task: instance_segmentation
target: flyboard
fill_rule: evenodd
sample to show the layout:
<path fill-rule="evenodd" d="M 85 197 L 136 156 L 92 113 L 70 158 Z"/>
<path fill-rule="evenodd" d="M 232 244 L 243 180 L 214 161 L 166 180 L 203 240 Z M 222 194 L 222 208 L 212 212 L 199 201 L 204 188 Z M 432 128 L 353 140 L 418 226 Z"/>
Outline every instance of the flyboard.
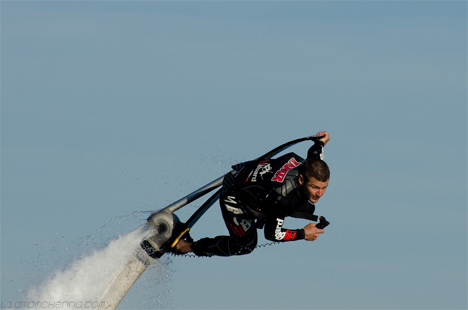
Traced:
<path fill-rule="evenodd" d="M 112 310 L 116 308 L 133 285 L 150 264 L 175 247 L 178 241 L 186 235 L 193 226 L 208 209 L 218 200 L 221 190 L 216 191 L 185 223 L 182 224 L 174 212 L 217 188 L 221 186 L 225 175 L 211 182 L 177 201 L 158 211 L 153 212 L 147 219 L 147 223 L 148 229 L 152 229 L 152 235 L 140 243 L 140 247 L 135 249 L 135 255 L 129 258 L 104 295 L 99 302 L 99 309 L 105 309 Z M 309 136 L 303 138 L 292 140 L 277 147 L 254 160 L 269 159 L 290 147 L 298 143 L 309 140 L 314 141 L 318 140 L 324 136 Z M 233 170 L 227 173 L 234 177 L 238 172 Z M 329 223 L 321 216 L 321 224 L 327 225 Z M 317 217 L 313 220 L 317 221 Z"/>

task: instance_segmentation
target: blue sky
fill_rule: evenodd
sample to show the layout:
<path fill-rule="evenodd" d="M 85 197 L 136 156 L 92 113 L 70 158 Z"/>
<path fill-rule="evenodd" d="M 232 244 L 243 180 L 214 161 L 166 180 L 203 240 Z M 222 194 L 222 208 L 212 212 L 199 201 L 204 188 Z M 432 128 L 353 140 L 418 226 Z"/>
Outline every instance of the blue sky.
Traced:
<path fill-rule="evenodd" d="M 122 302 L 121 308 L 146 308 L 303 309 L 463 309 L 467 307 L 467 6 L 465 1 L 278 1 L 274 2 L 150 1 L 1 1 L 1 241 L 2 301 L 16 300 L 32 284 L 89 249 L 94 239 L 100 243 L 138 227 L 150 211 L 159 209 L 226 173 L 231 165 L 255 157 L 288 140 L 328 130 L 332 136 L 324 157 L 333 171 L 328 191 L 317 205 L 317 214 L 325 215 L 332 224 L 316 242 L 296 242 L 262 248 L 245 257 L 194 259 L 182 257 L 166 258 L 168 282 L 155 287 L 159 273 L 149 270 Z M 192 230 L 195 239 L 225 233 L 219 210 L 215 205 Z M 285 226 L 302 228 L 306 223 L 291 219 Z M 196 207 L 181 209 L 180 217 L 185 220 Z M 308 146 L 303 144 L 291 149 L 304 156 Z"/>

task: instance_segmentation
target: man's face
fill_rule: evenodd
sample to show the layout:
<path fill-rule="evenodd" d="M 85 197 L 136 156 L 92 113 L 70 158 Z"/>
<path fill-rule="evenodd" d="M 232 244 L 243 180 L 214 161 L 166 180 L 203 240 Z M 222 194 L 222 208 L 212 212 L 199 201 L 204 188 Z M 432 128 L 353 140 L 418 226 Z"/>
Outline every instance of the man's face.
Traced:
<path fill-rule="evenodd" d="M 329 180 L 328 180 L 324 182 L 319 181 L 314 178 L 311 178 L 311 179 L 307 181 L 302 175 L 299 175 L 298 180 L 300 189 L 303 195 L 310 201 L 314 203 L 318 202 L 318 201 L 324 194 L 328 186 Z"/>

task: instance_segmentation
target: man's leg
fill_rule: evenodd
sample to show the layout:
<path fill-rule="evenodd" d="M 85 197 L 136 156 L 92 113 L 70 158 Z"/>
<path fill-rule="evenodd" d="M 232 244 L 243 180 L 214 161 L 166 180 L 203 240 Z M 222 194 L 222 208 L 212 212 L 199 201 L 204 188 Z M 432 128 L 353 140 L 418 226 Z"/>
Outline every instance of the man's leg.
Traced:
<path fill-rule="evenodd" d="M 204 238 L 194 243 L 191 247 L 194 253 L 200 256 L 223 256 L 242 255 L 251 253 L 255 248 L 257 244 L 257 232 L 255 226 L 255 219 L 245 218 L 245 214 L 243 212 L 238 206 L 239 204 L 236 198 L 230 191 L 223 193 L 220 198 L 220 205 L 223 218 L 230 235 L 228 236 L 218 236 L 214 238 Z"/>

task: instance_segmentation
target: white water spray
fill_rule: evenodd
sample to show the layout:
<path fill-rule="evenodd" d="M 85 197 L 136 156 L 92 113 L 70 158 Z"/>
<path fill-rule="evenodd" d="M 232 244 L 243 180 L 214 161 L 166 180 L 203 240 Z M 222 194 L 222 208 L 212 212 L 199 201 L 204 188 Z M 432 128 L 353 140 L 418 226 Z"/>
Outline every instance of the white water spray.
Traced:
<path fill-rule="evenodd" d="M 41 303 L 42 308 L 46 302 L 48 308 L 98 308 L 101 299 L 106 292 L 113 281 L 122 269 L 129 257 L 135 256 L 135 250 L 139 248 L 140 243 L 152 234 L 152 229 L 147 225 L 143 225 L 137 229 L 110 242 L 108 246 L 100 250 L 96 250 L 89 255 L 75 261 L 64 270 L 58 270 L 49 278 L 43 282 L 40 286 L 31 288 L 26 299 L 37 303 Z M 26 305 L 27 308 L 32 305 Z"/>

